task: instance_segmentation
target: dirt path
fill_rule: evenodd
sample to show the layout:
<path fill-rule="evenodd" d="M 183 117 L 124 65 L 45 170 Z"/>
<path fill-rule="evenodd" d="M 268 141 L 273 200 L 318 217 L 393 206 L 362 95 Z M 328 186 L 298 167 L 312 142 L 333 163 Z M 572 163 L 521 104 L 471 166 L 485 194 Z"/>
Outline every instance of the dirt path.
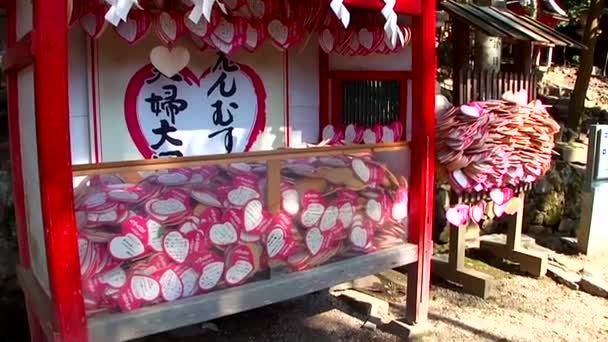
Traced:
<path fill-rule="evenodd" d="M 430 320 L 432 328 L 429 335 L 422 337 L 423 341 L 608 341 L 608 300 L 569 289 L 547 278 L 535 279 L 494 270 L 492 274 L 499 276 L 494 297 L 484 300 L 455 291 L 447 285 L 432 286 Z M 152 342 L 168 341 L 203 341 L 210 342 L 229 341 L 233 342 L 250 341 L 400 341 L 398 337 L 378 330 L 373 331 L 362 328 L 364 317 L 356 317 L 350 307 L 343 302 L 332 297 L 325 291 L 291 301 L 214 321 L 220 332 L 210 331 L 198 336 L 182 337 L 166 335 L 145 339 Z M 403 300 L 392 307 L 396 314 L 403 309 Z"/>

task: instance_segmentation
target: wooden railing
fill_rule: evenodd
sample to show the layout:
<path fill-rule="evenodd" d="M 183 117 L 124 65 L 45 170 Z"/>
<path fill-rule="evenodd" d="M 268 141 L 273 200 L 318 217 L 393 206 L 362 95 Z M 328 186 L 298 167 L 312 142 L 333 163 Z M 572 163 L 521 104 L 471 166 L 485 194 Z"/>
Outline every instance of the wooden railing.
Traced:
<path fill-rule="evenodd" d="M 533 71 L 527 74 L 512 72 L 499 72 L 492 70 L 474 70 L 471 68 L 464 68 L 454 71 L 453 77 L 454 83 L 453 97 L 454 105 L 459 105 L 473 101 L 481 101 L 495 99 L 500 99 L 505 92 L 526 89 L 528 93 L 528 101 L 536 99 L 538 92 L 538 83 L 540 76 L 537 71 Z"/>

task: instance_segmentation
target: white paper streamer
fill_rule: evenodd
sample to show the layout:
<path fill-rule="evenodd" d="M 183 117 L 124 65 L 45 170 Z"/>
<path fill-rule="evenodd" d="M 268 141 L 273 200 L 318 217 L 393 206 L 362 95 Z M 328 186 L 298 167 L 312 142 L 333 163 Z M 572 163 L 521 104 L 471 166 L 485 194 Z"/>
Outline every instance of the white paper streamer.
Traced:
<path fill-rule="evenodd" d="M 111 5 L 105 16 L 105 20 L 117 27 L 121 20 L 126 22 L 128 15 L 134 4 L 137 8 L 142 9 L 138 3 L 138 0 L 107 0 L 105 1 Z"/>
<path fill-rule="evenodd" d="M 384 0 L 385 4 L 384 8 L 382 10 L 382 15 L 385 17 L 386 21 L 384 28 L 390 48 L 395 49 L 397 45 L 397 39 L 403 46 L 405 43 L 405 37 L 403 32 L 399 29 L 398 22 L 398 16 L 394 9 L 395 3 L 396 5 L 396 0 Z"/>
<path fill-rule="evenodd" d="M 200 21 L 201 17 L 203 17 L 209 22 L 211 21 L 211 17 L 213 6 L 216 2 L 224 14 L 227 14 L 226 6 L 218 0 L 190 0 L 194 6 L 194 7 L 190 13 L 189 18 L 192 22 L 196 24 Z"/>
<path fill-rule="evenodd" d="M 345 28 L 349 27 L 350 19 L 350 13 L 344 4 L 343 5 L 344 0 L 332 0 L 330 6 L 333 11 L 340 20 Z"/>

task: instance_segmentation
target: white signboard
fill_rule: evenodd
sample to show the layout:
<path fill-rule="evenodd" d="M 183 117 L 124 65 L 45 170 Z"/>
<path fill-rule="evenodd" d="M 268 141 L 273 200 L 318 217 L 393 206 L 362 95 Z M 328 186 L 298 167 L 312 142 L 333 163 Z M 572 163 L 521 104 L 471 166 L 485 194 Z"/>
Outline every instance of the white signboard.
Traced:
<path fill-rule="evenodd" d="M 263 82 L 253 69 L 246 65 L 235 63 L 220 53 L 216 62 L 200 75 L 195 75 L 188 67 L 170 79 L 159 73 L 152 65 L 147 65 L 136 72 L 129 82 L 125 97 L 124 111 L 128 130 L 133 141 L 144 158 L 177 157 L 241 152 L 248 151 L 266 126 L 266 92 Z"/>
<path fill-rule="evenodd" d="M 596 171 L 596 180 L 608 180 L 608 128 L 601 128 L 597 133 L 599 143 L 598 144 L 596 154 L 596 159 L 597 164 Z"/>

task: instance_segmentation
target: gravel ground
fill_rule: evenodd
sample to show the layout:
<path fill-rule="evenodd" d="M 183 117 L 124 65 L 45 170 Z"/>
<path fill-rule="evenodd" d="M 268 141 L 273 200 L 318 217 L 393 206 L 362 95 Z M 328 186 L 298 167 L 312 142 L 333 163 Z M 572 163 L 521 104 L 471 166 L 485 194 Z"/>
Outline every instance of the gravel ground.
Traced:
<path fill-rule="evenodd" d="M 430 323 L 431 328 L 428 334 L 419 340 L 428 341 L 608 341 L 608 300 L 569 289 L 546 277 L 539 280 L 507 273 L 494 269 L 490 273 L 497 277 L 495 296 L 485 300 L 457 292 L 448 284 L 433 285 L 431 294 Z M 377 330 L 373 331 L 362 328 L 365 319 L 344 302 L 331 296 L 324 291 L 305 297 L 214 321 L 219 331 L 209 331 L 199 334 L 200 326 L 144 339 L 151 342 L 194 341 L 217 342 L 226 341 L 400 341 L 397 336 Z M 402 313 L 404 303 L 402 297 L 398 297 L 392 308 L 394 314 Z M 588 263 L 587 259 L 580 257 L 564 257 L 576 264 L 577 262 Z M 608 258 L 602 258 L 598 265 L 608 265 Z M 491 266 L 483 265 L 485 271 Z"/>

